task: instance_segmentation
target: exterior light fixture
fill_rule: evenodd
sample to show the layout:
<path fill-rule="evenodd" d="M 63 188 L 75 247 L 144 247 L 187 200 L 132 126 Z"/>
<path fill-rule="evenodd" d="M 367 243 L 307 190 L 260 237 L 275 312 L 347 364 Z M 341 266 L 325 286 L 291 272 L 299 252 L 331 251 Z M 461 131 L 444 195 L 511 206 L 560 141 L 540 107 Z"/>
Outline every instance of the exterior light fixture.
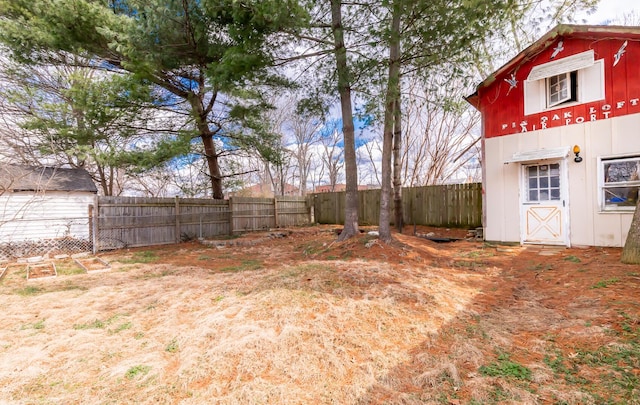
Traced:
<path fill-rule="evenodd" d="M 576 144 L 573 148 L 573 152 L 575 155 L 574 161 L 577 163 L 578 163 L 582 162 L 583 158 L 580 156 L 579 155 L 580 151 L 581 151 L 579 146 L 577 145 Z"/>

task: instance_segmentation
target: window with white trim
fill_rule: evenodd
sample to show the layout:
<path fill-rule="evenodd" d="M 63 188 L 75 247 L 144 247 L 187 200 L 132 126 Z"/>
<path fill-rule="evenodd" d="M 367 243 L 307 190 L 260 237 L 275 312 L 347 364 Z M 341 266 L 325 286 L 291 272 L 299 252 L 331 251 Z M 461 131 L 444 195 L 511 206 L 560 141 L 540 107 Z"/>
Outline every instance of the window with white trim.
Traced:
<path fill-rule="evenodd" d="M 577 71 L 574 71 L 552 76 L 546 79 L 547 103 L 547 107 L 549 108 L 568 102 L 577 100 L 576 89 L 577 91 Z"/>
<path fill-rule="evenodd" d="M 593 49 L 582 53 L 535 66 L 531 71 L 524 83 L 524 114 L 529 115 L 559 108 L 571 103 L 585 103 L 605 99 L 604 80 L 604 59 L 595 60 Z"/>
<path fill-rule="evenodd" d="M 535 165 L 526 166 L 527 180 L 527 190 L 526 201 L 530 202 L 534 202 L 554 200 L 560 200 L 560 165 L 556 163 L 551 164 Z"/>
<path fill-rule="evenodd" d="M 600 158 L 601 187 L 601 206 L 604 211 L 633 211 L 636 206 L 640 184 L 640 156 L 634 156 L 630 157 L 610 158 Z"/>

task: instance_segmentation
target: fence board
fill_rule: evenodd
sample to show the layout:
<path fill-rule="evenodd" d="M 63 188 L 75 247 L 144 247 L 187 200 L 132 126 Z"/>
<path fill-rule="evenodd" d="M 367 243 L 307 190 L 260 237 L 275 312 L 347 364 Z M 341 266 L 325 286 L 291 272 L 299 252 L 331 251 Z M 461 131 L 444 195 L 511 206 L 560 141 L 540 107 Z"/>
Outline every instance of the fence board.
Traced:
<path fill-rule="evenodd" d="M 117 248 L 169 244 L 177 241 L 213 237 L 241 232 L 268 229 L 276 226 L 276 210 L 278 214 L 277 221 L 278 226 L 290 226 L 301 225 L 309 222 L 309 213 L 307 201 L 304 197 L 280 197 L 276 199 L 262 198 L 245 198 L 235 197 L 230 200 L 154 198 L 130 197 L 99 197 L 96 213 L 96 231 L 95 250 L 104 250 Z"/>
<path fill-rule="evenodd" d="M 99 197 L 96 222 L 97 226 L 96 250 L 102 250 L 129 247 L 144 246 L 174 243 L 179 236 L 176 232 L 176 223 L 175 219 L 177 215 L 175 199 L 167 198 L 121 197 Z"/>
<path fill-rule="evenodd" d="M 0 196 L 0 259 L 42 254 L 74 253 L 91 250 L 95 252 L 102 250 L 167 244 L 198 238 L 208 238 L 240 232 L 267 229 L 277 226 L 281 227 L 303 225 L 310 221 L 308 200 L 303 197 L 279 197 L 275 199 L 236 198 L 229 200 L 161 198 L 85 196 L 66 193 L 49 193 L 45 196 L 22 195 Z"/>
<path fill-rule="evenodd" d="M 402 188 L 402 199 L 403 219 L 406 224 L 451 227 L 461 227 L 472 228 L 481 226 L 482 210 L 481 183 L 462 184 L 418 187 Z M 315 193 L 311 196 L 314 207 L 315 221 L 322 224 L 344 224 L 344 192 Z M 359 191 L 359 223 L 363 225 L 377 225 L 379 220 L 380 196 L 380 189 Z M 391 219 L 395 218 L 392 212 Z"/>
<path fill-rule="evenodd" d="M 276 197 L 275 201 L 276 207 L 276 222 L 278 227 L 284 227 L 300 225 L 309 222 L 309 211 L 306 197 L 296 197 L 287 196 L 283 197 Z"/>
<path fill-rule="evenodd" d="M 232 200 L 232 210 L 231 214 L 233 218 L 233 226 L 232 230 L 234 233 L 265 229 L 275 227 L 275 210 L 274 199 L 264 198 L 257 198 L 235 197 Z"/>

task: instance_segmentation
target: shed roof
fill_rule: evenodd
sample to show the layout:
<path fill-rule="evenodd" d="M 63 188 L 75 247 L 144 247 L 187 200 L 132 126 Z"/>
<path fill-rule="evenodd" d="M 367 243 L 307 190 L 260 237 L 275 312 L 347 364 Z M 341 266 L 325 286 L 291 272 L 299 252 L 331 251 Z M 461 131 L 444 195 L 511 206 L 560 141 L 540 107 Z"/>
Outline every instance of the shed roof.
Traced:
<path fill-rule="evenodd" d="M 505 163 L 521 163 L 545 160 L 553 159 L 566 158 L 569 154 L 570 150 L 570 146 L 564 146 L 562 147 L 554 148 L 523 151 L 514 153 L 511 158 L 506 160 Z"/>
<path fill-rule="evenodd" d="M 553 45 L 558 37 L 591 38 L 596 39 L 615 38 L 619 38 L 623 37 L 628 38 L 640 39 L 640 26 L 612 26 L 590 25 L 559 24 L 521 52 L 493 73 L 486 78 L 476 87 L 476 91 L 465 99 L 477 109 L 479 108 L 478 90 L 489 85 L 494 82 L 496 78 L 504 73 L 512 70 L 517 66 L 521 65 L 532 59 L 541 52 Z"/>
<path fill-rule="evenodd" d="M 4 191 L 18 192 L 21 191 L 75 191 L 97 193 L 97 188 L 90 175 L 85 169 L 77 169 L 46 167 L 35 167 L 18 165 L 4 164 L 0 166 L 0 194 Z"/>

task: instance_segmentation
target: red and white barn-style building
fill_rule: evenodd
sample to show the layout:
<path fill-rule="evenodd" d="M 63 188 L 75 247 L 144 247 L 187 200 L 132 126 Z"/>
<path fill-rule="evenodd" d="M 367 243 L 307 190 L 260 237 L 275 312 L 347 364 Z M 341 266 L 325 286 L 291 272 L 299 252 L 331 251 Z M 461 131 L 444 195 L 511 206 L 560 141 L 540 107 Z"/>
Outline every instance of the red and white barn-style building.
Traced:
<path fill-rule="evenodd" d="M 484 236 L 487 241 L 519 242 L 525 244 L 540 244 L 606 246 L 623 246 L 629 229 L 638 196 L 640 168 L 640 27 L 559 25 L 523 51 L 480 84 L 467 100 L 482 113 L 484 220 Z"/>

